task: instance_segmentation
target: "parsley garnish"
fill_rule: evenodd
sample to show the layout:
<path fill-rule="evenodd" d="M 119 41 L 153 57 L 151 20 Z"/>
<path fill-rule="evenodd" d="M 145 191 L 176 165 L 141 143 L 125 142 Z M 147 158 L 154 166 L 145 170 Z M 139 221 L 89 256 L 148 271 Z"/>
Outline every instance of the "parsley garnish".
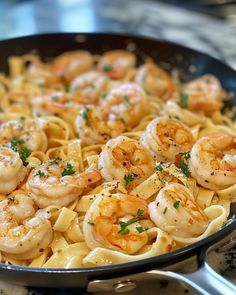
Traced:
<path fill-rule="evenodd" d="M 174 208 L 178 209 L 180 205 L 180 201 L 178 200 L 173 204 Z"/>
<path fill-rule="evenodd" d="M 130 219 L 126 222 L 122 221 L 119 222 L 119 224 L 121 228 L 118 232 L 120 234 L 125 235 L 129 233 L 129 229 L 127 227 L 132 224 L 137 222 L 142 215 L 143 215 L 144 211 L 145 210 L 139 209 L 138 209 L 135 217 L 134 217 Z M 139 228 L 141 227 L 136 227 L 136 229 Z"/>
<path fill-rule="evenodd" d="M 140 226 L 141 227 L 136 227 L 136 230 L 140 233 L 144 232 L 146 230 L 144 228 Z"/>
<path fill-rule="evenodd" d="M 161 202 L 157 202 L 156 206 L 158 207 L 160 203 Z"/>
<path fill-rule="evenodd" d="M 18 152 L 18 147 L 16 146 L 24 143 L 24 141 L 19 139 L 18 139 L 15 137 L 11 140 L 10 145 L 11 149 L 16 152 Z"/>
<path fill-rule="evenodd" d="M 134 179 L 135 178 L 133 174 L 128 174 L 124 176 L 125 184 L 126 186 L 130 184 Z"/>
<path fill-rule="evenodd" d="M 27 166 L 28 165 L 28 161 L 27 163 L 26 160 L 30 155 L 31 153 L 26 146 L 21 149 L 17 146 L 20 145 L 24 143 L 24 141 L 16 138 L 13 138 L 11 142 L 10 141 L 10 146 L 13 151 L 18 152 L 19 155 L 22 161 L 24 166 Z"/>
<path fill-rule="evenodd" d="M 20 157 L 22 161 L 24 166 L 27 166 L 28 164 L 28 162 L 26 162 L 27 158 L 29 157 L 31 153 L 28 149 L 27 147 L 23 147 L 22 149 L 18 151 Z"/>
<path fill-rule="evenodd" d="M 109 72 L 113 69 L 112 65 L 108 64 L 105 64 L 103 67 L 103 71 L 105 72 Z"/>
<path fill-rule="evenodd" d="M 89 85 L 90 86 L 88 87 L 95 88 L 95 86 L 93 82 L 90 82 Z"/>
<path fill-rule="evenodd" d="M 181 90 L 179 94 L 180 98 L 180 107 L 183 108 L 187 108 L 188 106 L 188 102 L 189 98 L 188 95 L 187 95 L 182 91 Z"/>
<path fill-rule="evenodd" d="M 108 93 L 104 93 L 101 95 L 101 99 L 105 100 L 104 99 L 106 98 L 107 94 Z"/>
<path fill-rule="evenodd" d="M 139 216 L 139 217 L 143 215 L 144 211 L 143 209 L 138 209 L 137 212 L 137 216 Z"/>
<path fill-rule="evenodd" d="M 72 164 L 68 163 L 67 164 L 66 168 L 63 169 L 65 170 L 63 170 L 61 175 L 64 176 L 68 175 L 72 175 L 76 172 L 73 170 L 73 168 Z"/>
<path fill-rule="evenodd" d="M 183 161 L 181 161 L 178 165 L 178 166 L 187 177 L 189 177 L 191 173 L 190 172 L 188 165 Z"/>
<path fill-rule="evenodd" d="M 153 168 L 158 171 L 163 171 L 164 168 L 163 167 L 161 164 L 155 164 L 157 165 Z"/>
<path fill-rule="evenodd" d="M 181 152 L 180 155 L 182 155 L 185 160 L 188 160 L 190 157 L 190 152 Z"/>
<path fill-rule="evenodd" d="M 88 113 L 90 110 L 90 109 L 86 107 L 84 108 L 80 111 L 80 114 L 84 120 L 85 120 L 87 125 L 89 125 L 89 120 Z"/>
<path fill-rule="evenodd" d="M 56 157 L 51 159 L 50 158 L 49 163 L 54 164 L 59 164 L 59 161 L 62 159 L 60 157 Z"/>
<path fill-rule="evenodd" d="M 40 177 L 40 178 L 46 175 L 45 174 L 45 173 L 40 170 L 38 170 L 38 171 L 35 175 Z"/>

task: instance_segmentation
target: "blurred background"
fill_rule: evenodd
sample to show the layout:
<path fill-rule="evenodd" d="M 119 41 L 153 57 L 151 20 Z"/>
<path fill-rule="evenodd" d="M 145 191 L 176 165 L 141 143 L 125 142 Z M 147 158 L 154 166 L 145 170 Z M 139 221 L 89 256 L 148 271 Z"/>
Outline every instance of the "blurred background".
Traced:
<path fill-rule="evenodd" d="M 0 0 L 1 23 L 0 28 L 0 39 L 4 39 L 18 36 L 49 32 L 84 32 L 103 31 L 126 32 L 154 37 L 173 41 L 205 52 L 215 56 L 230 64 L 232 67 L 236 68 L 236 1 L 226 0 L 167 0 L 165 1 L 149 0 L 43 0 Z"/>

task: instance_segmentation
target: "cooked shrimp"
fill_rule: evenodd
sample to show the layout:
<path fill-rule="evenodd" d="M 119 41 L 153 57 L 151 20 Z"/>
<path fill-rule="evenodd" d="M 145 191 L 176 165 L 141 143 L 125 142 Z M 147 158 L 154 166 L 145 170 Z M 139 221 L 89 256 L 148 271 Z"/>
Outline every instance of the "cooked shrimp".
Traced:
<path fill-rule="evenodd" d="M 93 63 L 93 60 L 91 55 L 89 52 L 81 50 L 76 50 L 78 51 L 72 51 L 66 52 L 60 55 L 54 59 L 52 64 L 51 67 L 52 72 L 55 76 L 60 77 L 64 79 L 68 82 L 71 82 L 75 77 L 88 70 L 92 67 Z"/>
<path fill-rule="evenodd" d="M 176 118 L 178 119 L 185 124 L 190 127 L 199 124 L 204 124 L 206 121 L 206 117 L 201 113 L 193 112 L 187 109 L 181 108 L 178 104 L 173 101 L 170 100 L 166 102 L 166 103 L 163 110 L 163 114 L 166 115 L 173 117 L 171 118 Z"/>
<path fill-rule="evenodd" d="M 87 245 L 92 249 L 98 247 L 109 248 L 129 254 L 134 254 L 148 242 L 148 236 L 141 224 L 142 219 L 147 219 L 148 217 L 147 202 L 141 199 L 127 194 L 115 194 L 111 195 L 103 196 L 97 198 L 92 204 L 86 213 L 83 224 L 83 231 Z"/>
<path fill-rule="evenodd" d="M 23 163 L 18 153 L 13 151 L 11 148 L 0 146 L 0 193 L 5 193 L 7 194 L 11 192 L 22 182 L 25 177 L 26 173 L 26 169 L 23 165 Z"/>
<path fill-rule="evenodd" d="M 206 188 L 214 190 L 218 190 L 226 188 L 235 184 L 236 182 L 236 137 L 228 134 L 219 133 L 217 134 L 213 134 L 203 137 L 196 142 L 191 150 L 191 154 L 189 166 L 192 176 L 196 179 L 199 184 Z"/>
<path fill-rule="evenodd" d="M 47 87 L 51 86 L 51 85 L 59 82 L 60 80 L 59 78 L 54 75 L 53 74 L 51 71 L 49 66 L 45 64 L 38 62 L 39 63 L 34 63 L 30 64 L 27 70 L 27 77 L 29 82 L 33 82 L 32 81 L 37 85 L 41 87 Z"/>
<path fill-rule="evenodd" d="M 99 71 L 100 70 L 106 72 L 108 76 L 112 79 L 120 79 L 124 78 L 127 74 L 129 70 L 134 68 L 136 64 L 136 59 L 135 55 L 127 51 L 123 50 L 112 50 L 114 51 L 109 51 L 104 54 L 101 58 L 98 64 Z"/>
<path fill-rule="evenodd" d="M 125 125 L 121 119 L 111 118 L 105 114 L 101 107 L 97 106 L 86 106 L 81 109 L 80 112 L 75 121 L 75 129 L 80 139 L 82 139 L 84 144 L 89 145 L 102 143 L 106 143 L 109 139 L 117 136 L 121 134 L 125 129 Z"/>
<path fill-rule="evenodd" d="M 79 110 L 81 108 L 80 101 L 77 97 L 67 93 L 67 94 L 61 91 L 54 91 L 56 90 L 52 91 L 52 92 L 40 95 L 35 96 L 31 98 L 31 102 L 32 110 L 33 115 L 37 116 L 58 115 L 63 112 L 68 110 L 75 109 Z"/>
<path fill-rule="evenodd" d="M 108 181 L 117 180 L 125 180 L 128 190 L 133 188 L 146 179 L 154 172 L 154 163 L 152 158 L 148 150 L 147 150 L 141 145 L 136 141 L 124 136 L 120 136 L 107 142 L 101 153 L 99 157 L 99 168 L 104 179 Z"/>
<path fill-rule="evenodd" d="M 105 86 L 107 82 L 107 78 L 103 73 L 96 71 L 90 71 L 80 75 L 74 79 L 70 85 L 70 92 L 77 96 L 83 104 L 96 104 L 98 101 L 99 97 L 104 89 Z"/>
<path fill-rule="evenodd" d="M 26 189 L 30 196 L 40 208 L 44 208 L 50 205 L 64 206 L 68 205 L 81 195 L 85 190 L 90 188 L 97 184 L 101 181 L 101 176 L 99 172 L 95 170 L 87 171 L 81 174 L 75 171 L 73 166 L 70 162 L 65 163 L 62 161 L 53 159 L 38 166 L 32 170 L 26 183 Z"/>
<path fill-rule="evenodd" d="M 220 83 L 218 79 L 212 75 L 205 75 L 201 77 L 184 84 L 182 90 L 185 95 L 187 95 L 188 99 L 187 106 L 189 110 L 195 111 L 212 112 L 217 111 L 221 109 L 223 105 L 222 100 L 222 88 Z"/>
<path fill-rule="evenodd" d="M 194 198 L 190 190 L 184 186 L 180 184 L 169 184 L 160 190 L 157 196 L 155 201 L 150 203 L 148 207 L 151 220 L 156 224 L 156 226 L 174 236 L 179 237 L 183 237 L 187 238 L 194 237 L 201 235 L 205 230 L 208 225 L 208 221 L 207 217 L 197 203 L 195 203 Z"/>
<path fill-rule="evenodd" d="M 145 94 L 142 88 L 138 84 L 132 83 L 124 83 L 114 88 L 110 91 L 102 102 L 101 105 L 104 109 L 110 116 L 115 118 L 122 119 L 128 128 L 134 127 L 139 123 L 143 116 L 145 116 L 147 103 Z"/>
<path fill-rule="evenodd" d="M 163 117 L 152 120 L 141 137 L 140 141 L 142 145 L 148 148 L 154 156 L 156 160 L 161 161 L 168 160 L 174 162 L 176 161 L 176 157 L 182 152 L 186 152 L 190 151 L 194 142 L 193 136 L 190 129 L 186 125 L 179 121 L 174 119 L 170 119 Z"/>
<path fill-rule="evenodd" d="M 174 90 L 175 87 L 173 82 L 169 74 L 164 70 L 160 67 L 152 63 L 149 63 L 142 65 L 138 70 L 135 77 L 135 82 L 139 84 L 145 89 L 148 94 L 157 96 L 162 98 L 165 100 L 169 98 L 172 94 Z"/>
<path fill-rule="evenodd" d="M 36 214 L 32 199 L 22 192 L 16 193 L 1 201 L 0 202 L 0 250 L 8 257 L 21 260 L 22 259 L 32 259 L 40 255 L 43 250 L 48 247 L 52 240 L 52 228 L 49 220 L 49 214 L 41 209 Z"/>
<path fill-rule="evenodd" d="M 9 142 L 13 139 L 17 139 L 20 143 L 26 147 L 31 151 L 34 151 L 39 150 L 44 152 L 47 148 L 47 138 L 45 133 L 41 128 L 38 123 L 37 120 L 22 118 L 18 119 L 20 120 L 14 120 L 6 122 L 0 125 L 0 142 L 1 144 Z"/>

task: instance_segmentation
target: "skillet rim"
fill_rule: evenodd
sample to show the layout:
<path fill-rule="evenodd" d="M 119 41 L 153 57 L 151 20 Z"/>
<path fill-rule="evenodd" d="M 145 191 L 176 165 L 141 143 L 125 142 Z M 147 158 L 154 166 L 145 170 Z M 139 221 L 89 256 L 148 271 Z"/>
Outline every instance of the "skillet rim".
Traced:
<path fill-rule="evenodd" d="M 60 274 L 81 273 L 90 274 L 107 271 L 131 270 L 134 266 L 150 268 L 161 266 L 168 266 L 197 254 L 200 255 L 216 242 L 220 241 L 234 230 L 236 230 L 236 219 L 235 219 L 217 232 L 197 242 L 171 252 L 148 258 L 131 262 L 102 266 L 75 268 L 66 269 L 64 268 L 37 268 L 25 266 L 9 265 L 0 263 L 0 270 L 18 271 L 22 272 L 55 274 L 60 273 Z M 236 77 L 236 71 L 226 63 L 217 58 L 205 53 L 177 43 L 175 42 L 163 39 L 147 36 L 115 32 L 57 32 L 59 33 L 50 32 L 48 33 L 44 33 L 22 36 L 13 38 L 1 39 L 0 42 L 0 48 L 2 43 L 6 44 L 10 42 L 20 42 L 26 40 L 31 40 L 50 37 L 58 37 L 62 38 L 65 36 L 74 38 L 79 35 L 95 38 L 95 37 L 128 38 L 132 41 L 143 41 L 147 40 L 156 43 L 156 45 L 160 44 L 164 44 L 176 47 L 176 48 L 184 50 L 192 54 L 196 54 L 202 58 L 207 58 L 217 63 L 221 67 L 223 67 L 231 72 Z"/>

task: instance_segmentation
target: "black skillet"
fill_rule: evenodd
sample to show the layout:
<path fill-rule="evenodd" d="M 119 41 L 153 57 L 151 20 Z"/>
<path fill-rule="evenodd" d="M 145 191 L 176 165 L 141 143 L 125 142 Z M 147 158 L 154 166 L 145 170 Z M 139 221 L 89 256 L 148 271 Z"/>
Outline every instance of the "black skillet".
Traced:
<path fill-rule="evenodd" d="M 123 264 L 90 268 L 66 269 L 51 269 L 31 268 L 0 264 L 0 279 L 22 285 L 44 287 L 79 287 L 86 288 L 90 291 L 103 290 L 114 290 L 118 292 L 126 291 L 135 287 L 135 280 L 140 280 L 154 278 L 171 278 L 183 281 L 203 294 L 236 294 L 236 287 L 216 274 L 209 266 L 205 259 L 210 247 L 223 239 L 236 229 L 236 219 L 216 233 L 196 243 L 167 254 L 139 261 Z M 140 37 L 125 35 L 90 33 L 86 34 L 62 33 L 31 36 L 8 40 L 0 41 L 0 71 L 7 71 L 7 58 L 12 55 L 21 55 L 34 50 L 46 61 L 65 51 L 77 49 L 85 49 L 93 53 L 100 53 L 113 49 L 133 49 L 138 58 L 141 64 L 145 56 L 150 56 L 159 64 L 168 69 L 179 68 L 181 79 L 186 81 L 209 72 L 218 77 L 227 91 L 236 93 L 236 72 L 225 64 L 209 56 L 176 44 Z M 170 269 L 172 265 L 194 256 L 198 257 L 198 271 L 185 275 L 165 270 Z M 236 207 L 232 206 L 231 211 L 231 218 L 236 212 Z M 232 98 L 231 105 L 236 105 L 236 96 Z"/>

